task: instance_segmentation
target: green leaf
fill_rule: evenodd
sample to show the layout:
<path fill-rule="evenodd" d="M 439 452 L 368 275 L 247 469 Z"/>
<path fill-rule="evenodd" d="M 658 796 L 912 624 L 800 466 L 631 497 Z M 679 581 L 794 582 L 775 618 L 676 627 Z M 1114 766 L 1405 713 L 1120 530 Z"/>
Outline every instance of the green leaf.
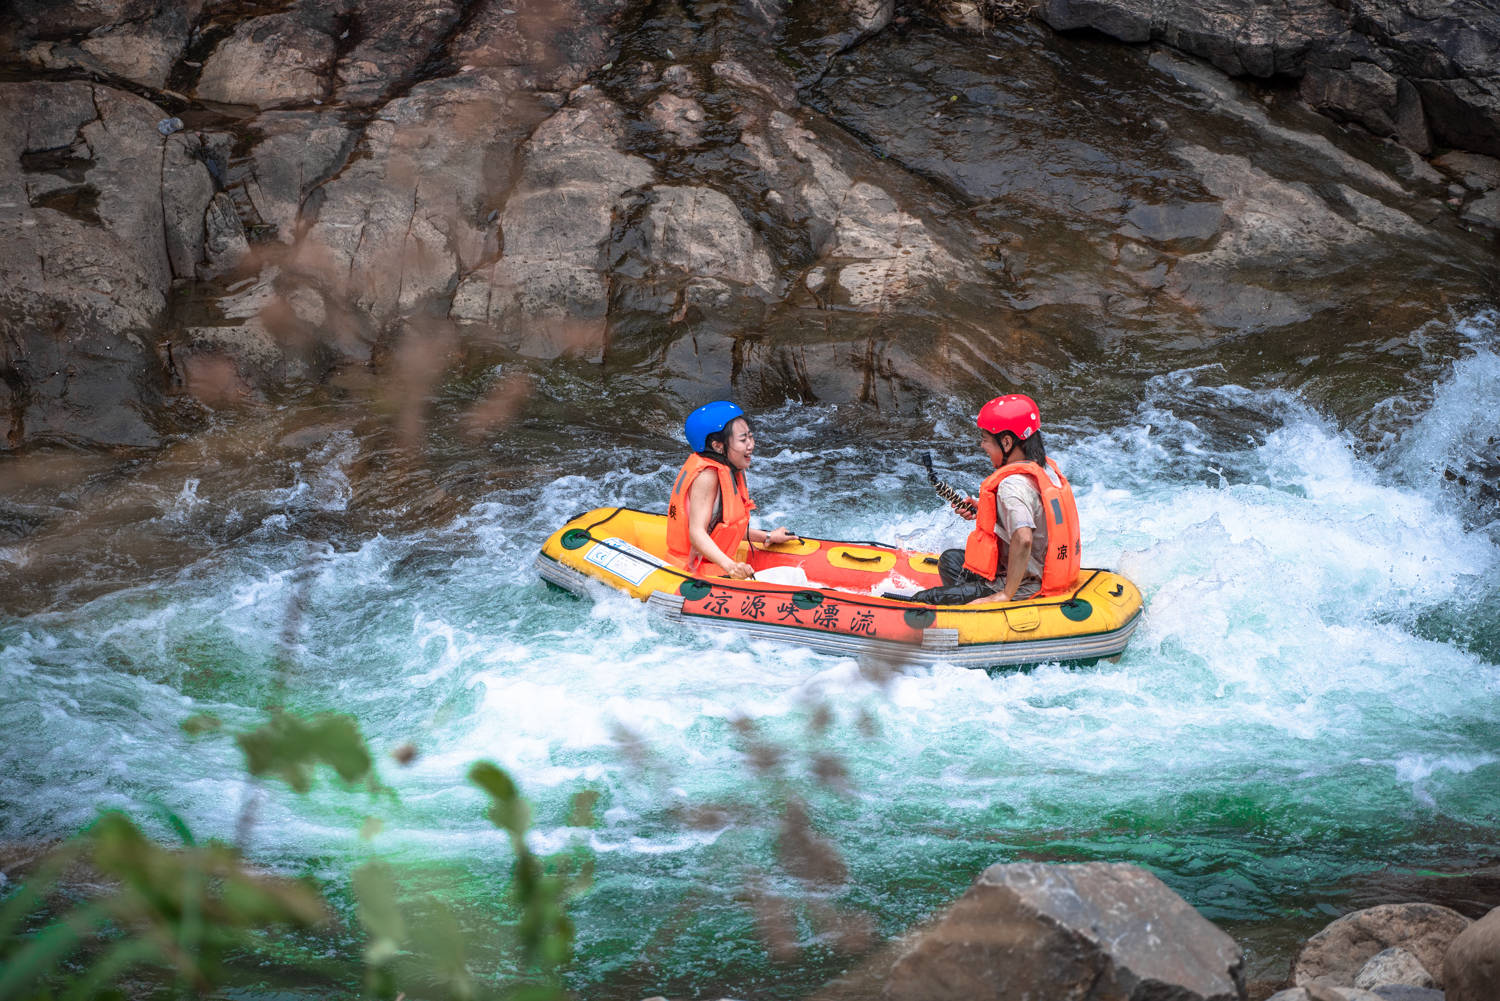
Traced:
<path fill-rule="evenodd" d="M 330 765 L 344 782 L 351 783 L 371 775 L 373 763 L 368 748 L 353 718 L 342 714 L 324 713 L 305 719 L 292 713 L 278 712 L 264 726 L 236 738 L 246 757 L 248 770 L 255 776 L 271 775 L 282 778 L 297 792 L 306 792 L 310 788 L 313 768 L 320 764 Z"/>
<path fill-rule="evenodd" d="M 155 813 L 170 827 L 184 845 L 192 847 L 195 843 L 195 839 L 185 821 L 176 813 L 159 801 L 152 800 L 151 804 Z"/>
<path fill-rule="evenodd" d="M 476 985 L 468 969 L 464 934 L 460 923 L 451 908 L 434 900 L 429 900 L 429 908 L 415 927 L 413 948 L 430 964 L 432 975 L 447 986 L 448 993 L 458 1001 L 468 1001 L 476 996 Z"/>
<path fill-rule="evenodd" d="M 469 778 L 492 798 L 492 805 L 486 816 L 492 823 L 511 834 L 513 843 L 519 843 L 530 823 L 529 805 L 521 797 L 514 783 L 507 773 L 490 762 L 482 761 L 471 767 Z"/>
<path fill-rule="evenodd" d="M 360 867 L 353 873 L 353 887 L 357 901 L 356 916 L 372 937 L 365 951 L 365 959 L 369 966 L 385 965 L 397 956 L 406 937 L 406 931 L 397 901 L 397 889 L 392 870 L 383 862 L 373 861 Z"/>
<path fill-rule="evenodd" d="M 180 725 L 182 730 L 190 736 L 199 736 L 205 733 L 216 732 L 222 729 L 222 722 L 215 716 L 205 713 L 199 713 L 188 717 Z"/>

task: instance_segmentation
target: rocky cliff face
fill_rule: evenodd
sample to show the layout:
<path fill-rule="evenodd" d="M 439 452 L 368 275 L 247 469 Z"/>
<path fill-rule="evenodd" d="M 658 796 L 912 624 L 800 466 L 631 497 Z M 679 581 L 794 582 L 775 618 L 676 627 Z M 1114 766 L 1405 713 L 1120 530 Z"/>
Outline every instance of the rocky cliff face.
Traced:
<path fill-rule="evenodd" d="M 1142 47 L 1058 34 L 1036 22 L 984 24 L 982 8 L 950 8 L 975 23 L 959 30 L 879 0 L 802 4 L 761 0 L 704 9 L 613 0 L 304 0 L 267 4 L 123 1 L 67 6 L 22 0 L 3 15 L 11 79 L 0 83 L 0 303 L 0 403 L 10 448 L 57 441 L 144 446 L 210 408 L 316 381 L 338 366 L 428 356 L 423 372 L 506 361 L 542 367 L 566 355 L 685 399 L 732 393 L 751 402 L 797 397 L 909 408 L 928 392 L 1046 384 L 1075 364 L 1111 357 L 1128 377 L 1136 352 L 1233 352 L 1248 341 L 1295 359 L 1310 338 L 1377 345 L 1465 302 L 1494 300 L 1494 230 L 1500 223 L 1500 109 L 1495 73 L 1500 15 L 1480 4 L 1352 3 L 1174 5 L 1050 0 L 1038 13 L 1053 30 L 1093 29 Z M 1234 76 L 1265 77 L 1278 87 L 1253 91 Z"/>

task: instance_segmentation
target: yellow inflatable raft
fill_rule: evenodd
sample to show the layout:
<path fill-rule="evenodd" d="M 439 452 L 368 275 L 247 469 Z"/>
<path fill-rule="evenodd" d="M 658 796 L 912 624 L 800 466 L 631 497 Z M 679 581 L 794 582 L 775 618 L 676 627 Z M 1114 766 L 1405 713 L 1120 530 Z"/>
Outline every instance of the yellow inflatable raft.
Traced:
<path fill-rule="evenodd" d="M 621 508 L 600 508 L 575 517 L 548 538 L 534 564 L 542 579 L 577 594 L 587 596 L 591 581 L 630 594 L 674 620 L 735 628 L 757 636 L 780 639 L 832 654 L 871 655 L 902 663 L 951 663 L 973 668 L 1057 661 L 1091 661 L 1120 654 L 1140 620 L 1141 594 L 1128 579 L 1105 569 L 1083 569 L 1068 594 L 975 606 L 937 606 L 881 597 L 882 592 L 939 585 L 936 556 L 876 544 L 804 538 L 765 548 L 743 544 L 736 559 L 750 564 L 758 573 L 776 568 L 796 568 L 810 583 L 788 584 L 692 575 L 665 560 L 666 515 Z"/>

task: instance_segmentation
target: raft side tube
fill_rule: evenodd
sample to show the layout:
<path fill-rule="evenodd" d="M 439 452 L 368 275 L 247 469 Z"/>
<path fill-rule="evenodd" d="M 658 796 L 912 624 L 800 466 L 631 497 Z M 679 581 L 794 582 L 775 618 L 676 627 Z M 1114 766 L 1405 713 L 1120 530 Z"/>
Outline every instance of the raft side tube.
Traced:
<path fill-rule="evenodd" d="M 760 637 L 780 639 L 832 654 L 873 656 L 903 663 L 951 663 L 974 667 L 1096 659 L 1120 654 L 1139 622 L 1143 604 L 1139 590 L 1126 578 L 1105 569 L 1085 569 L 1069 593 L 1017 602 L 967 606 L 932 606 L 871 595 L 895 572 L 924 587 L 937 582 L 934 556 L 875 543 L 800 538 L 777 546 L 741 547 L 737 556 L 755 566 L 800 566 L 817 585 L 797 586 L 692 575 L 664 560 L 666 517 L 660 514 L 619 507 L 596 509 L 568 522 L 549 537 L 535 563 L 536 572 L 549 583 L 585 597 L 598 584 L 628 593 L 675 621 L 703 622 Z"/>

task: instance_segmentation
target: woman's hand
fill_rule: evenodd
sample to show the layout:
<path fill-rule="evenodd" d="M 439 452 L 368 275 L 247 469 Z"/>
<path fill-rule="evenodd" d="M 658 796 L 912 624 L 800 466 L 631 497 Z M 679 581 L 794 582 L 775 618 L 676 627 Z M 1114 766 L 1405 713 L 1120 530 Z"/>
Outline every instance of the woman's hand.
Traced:
<path fill-rule="evenodd" d="M 754 572 L 752 567 L 748 563 L 736 562 L 726 569 L 727 576 L 736 580 L 746 580 L 752 578 Z"/>
<path fill-rule="evenodd" d="M 799 538 L 796 534 L 791 532 L 787 527 L 783 526 L 767 533 L 765 543 L 769 545 L 775 545 L 795 540 Z"/>

